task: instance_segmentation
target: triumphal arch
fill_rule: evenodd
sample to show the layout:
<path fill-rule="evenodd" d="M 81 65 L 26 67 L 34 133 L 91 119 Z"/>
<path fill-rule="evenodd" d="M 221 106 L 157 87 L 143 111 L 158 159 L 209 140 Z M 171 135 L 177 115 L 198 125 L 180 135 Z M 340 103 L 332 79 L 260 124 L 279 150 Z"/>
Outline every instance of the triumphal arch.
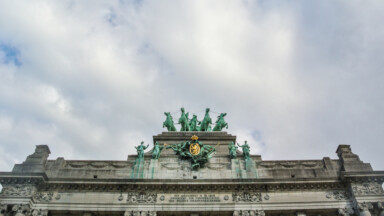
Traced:
<path fill-rule="evenodd" d="M 195 115 L 190 119 L 182 108 L 178 123 L 181 127 L 181 131 L 177 131 L 171 113 L 165 113 L 166 119 L 163 125 L 168 131 L 153 136 L 153 143 L 149 145 L 143 142 L 136 146 L 137 154 L 131 155 L 125 160 L 108 161 L 90 160 L 67 160 L 63 158 L 49 159 L 50 150 L 47 145 L 38 145 L 33 153 L 21 164 L 16 164 L 11 172 L 0 172 L 0 182 L 3 188 L 0 194 L 0 216 L 117 216 L 272 216 L 310 216 L 363 215 L 384 216 L 384 192 L 382 186 L 384 179 L 384 171 L 374 171 L 369 163 L 364 163 L 351 149 L 349 145 L 339 145 L 336 150 L 337 160 L 326 157 L 316 160 L 282 160 L 266 161 L 259 155 L 251 155 L 248 143 L 237 144 L 236 136 L 222 130 L 228 126 L 224 119 L 226 113 L 221 113 L 213 123 L 207 108 L 203 121 L 198 121 Z"/>

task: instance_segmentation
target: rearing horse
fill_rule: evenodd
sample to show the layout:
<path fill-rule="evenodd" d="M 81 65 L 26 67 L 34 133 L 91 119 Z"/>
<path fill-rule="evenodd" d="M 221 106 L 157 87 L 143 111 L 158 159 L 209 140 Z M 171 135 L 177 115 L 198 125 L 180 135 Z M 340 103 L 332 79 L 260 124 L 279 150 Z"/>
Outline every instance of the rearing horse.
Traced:
<path fill-rule="evenodd" d="M 226 115 L 226 113 L 221 113 L 219 117 L 218 115 L 218 119 L 217 119 L 215 127 L 214 126 L 213 131 L 221 131 L 225 126 L 228 130 L 228 125 L 225 121 L 224 118 Z"/>
<path fill-rule="evenodd" d="M 190 121 L 189 123 L 190 131 L 199 131 L 199 129 L 197 125 L 199 123 L 201 123 L 197 120 L 197 116 L 195 115 L 193 115 L 193 117 Z"/>
<path fill-rule="evenodd" d="M 203 120 L 200 125 L 200 131 L 210 131 L 210 124 L 212 124 L 212 119 L 210 117 L 209 113 L 210 109 L 208 108 L 206 108 L 205 116 Z"/>
<path fill-rule="evenodd" d="M 181 116 L 178 121 L 179 124 L 181 124 L 181 128 L 180 131 L 188 131 L 190 130 L 188 122 L 189 118 L 188 120 L 188 114 L 185 114 L 185 112 L 184 108 L 181 108 Z"/>
<path fill-rule="evenodd" d="M 176 129 L 174 125 L 173 119 L 170 113 L 171 112 L 164 112 L 165 116 L 166 114 L 166 119 L 163 123 L 163 128 L 166 127 L 167 127 L 168 131 L 176 131 Z"/>

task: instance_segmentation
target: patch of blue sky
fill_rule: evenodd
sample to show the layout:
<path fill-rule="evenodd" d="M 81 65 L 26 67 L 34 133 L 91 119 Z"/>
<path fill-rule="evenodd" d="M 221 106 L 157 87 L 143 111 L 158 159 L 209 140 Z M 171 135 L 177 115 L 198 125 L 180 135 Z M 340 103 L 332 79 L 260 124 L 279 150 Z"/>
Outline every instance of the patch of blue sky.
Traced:
<path fill-rule="evenodd" d="M 117 26 L 117 15 L 113 8 L 110 8 L 109 13 L 107 14 L 105 18 L 108 23 L 112 26 L 114 27 Z"/>
<path fill-rule="evenodd" d="M 262 146 L 265 146 L 265 144 L 262 140 L 262 136 L 260 131 L 256 130 L 253 130 L 251 134 L 252 137 L 257 141 L 259 141 Z"/>
<path fill-rule="evenodd" d="M 19 58 L 20 56 L 20 50 L 17 48 L 8 44 L 2 43 L 0 43 L 0 52 L 4 53 L 3 54 L 3 59 L 0 59 L 1 62 L 2 60 L 2 63 L 9 64 L 13 63 L 15 65 L 19 67 L 23 64 L 22 63 Z"/>

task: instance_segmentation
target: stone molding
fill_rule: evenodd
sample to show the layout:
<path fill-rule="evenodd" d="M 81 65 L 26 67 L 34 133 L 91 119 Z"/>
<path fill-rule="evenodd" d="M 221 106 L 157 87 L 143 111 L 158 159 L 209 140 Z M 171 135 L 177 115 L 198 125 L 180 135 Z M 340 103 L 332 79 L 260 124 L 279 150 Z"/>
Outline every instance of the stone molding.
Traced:
<path fill-rule="evenodd" d="M 126 212 L 125 210 L 124 216 L 157 216 L 157 215 L 156 211 L 133 211 L 127 210 Z"/>
<path fill-rule="evenodd" d="M 233 212 L 233 216 L 265 216 L 265 214 L 264 210 L 236 210 Z"/>
<path fill-rule="evenodd" d="M 329 183 L 325 182 L 313 183 L 271 183 L 265 182 L 247 183 L 243 181 L 238 183 L 234 182 L 231 184 L 224 184 L 220 182 L 207 184 L 202 184 L 189 182 L 173 184 L 160 184 L 156 182 L 143 182 L 127 183 L 123 184 L 119 183 L 114 184 L 108 183 L 92 183 L 94 182 L 86 183 L 50 183 L 39 185 L 39 191 L 57 191 L 80 192 L 118 192 L 141 191 L 167 191 L 171 192 L 180 191 L 223 191 L 223 192 L 230 191 L 243 191 L 262 192 L 271 191 L 275 192 L 284 191 L 294 191 L 298 190 L 313 191 L 323 191 L 336 190 L 347 191 L 347 188 L 340 182 L 333 182 Z"/>

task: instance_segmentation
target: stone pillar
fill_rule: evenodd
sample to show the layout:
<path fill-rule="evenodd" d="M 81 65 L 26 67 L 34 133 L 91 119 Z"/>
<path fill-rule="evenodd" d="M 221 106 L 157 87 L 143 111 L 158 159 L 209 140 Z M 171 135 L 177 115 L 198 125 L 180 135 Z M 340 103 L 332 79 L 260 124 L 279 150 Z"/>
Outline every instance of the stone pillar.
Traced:
<path fill-rule="evenodd" d="M 297 211 L 296 216 L 306 216 L 306 213 L 304 212 L 298 212 Z"/>
<path fill-rule="evenodd" d="M 231 162 L 232 176 L 235 180 L 236 179 L 240 178 L 241 180 L 242 176 L 241 169 L 239 160 L 237 159 L 231 159 Z"/>
<path fill-rule="evenodd" d="M 152 179 L 153 179 L 157 176 L 158 164 L 158 159 L 151 159 L 147 175 L 149 177 Z"/>

